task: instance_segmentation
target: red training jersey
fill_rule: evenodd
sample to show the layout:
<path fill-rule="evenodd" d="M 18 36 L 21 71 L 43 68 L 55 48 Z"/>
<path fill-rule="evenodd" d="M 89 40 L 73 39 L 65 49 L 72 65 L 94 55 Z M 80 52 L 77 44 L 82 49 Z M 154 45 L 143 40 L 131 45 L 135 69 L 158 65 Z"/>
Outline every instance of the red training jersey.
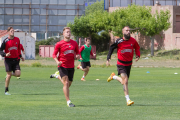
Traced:
<path fill-rule="evenodd" d="M 74 59 L 75 53 L 78 54 L 79 54 L 79 50 L 78 45 L 76 41 L 70 39 L 70 40 L 71 41 L 67 42 L 63 40 L 62 40 L 58 42 L 57 43 L 55 46 L 55 48 L 53 53 L 53 57 L 54 59 L 59 52 L 58 60 L 61 61 L 62 61 L 62 62 L 61 66 L 57 66 L 59 67 L 70 68 L 74 68 Z"/>
<path fill-rule="evenodd" d="M 111 57 L 111 55 L 114 49 L 117 48 L 117 54 L 118 58 L 117 63 L 119 65 L 127 66 L 132 65 L 132 61 L 134 53 L 134 51 L 135 49 L 136 57 L 140 57 L 140 47 L 136 40 L 133 38 L 131 36 L 129 40 L 125 40 L 122 38 L 116 40 L 115 43 L 110 46 L 110 48 L 107 58 L 108 61 Z"/>
<path fill-rule="evenodd" d="M 79 51 L 80 57 L 81 59 L 82 57 L 81 56 L 81 52 L 85 49 L 84 45 L 82 46 L 81 47 Z M 92 50 L 91 48 L 90 55 L 94 56 L 93 55 Z M 89 47 L 88 45 L 87 47 Z"/>
<path fill-rule="evenodd" d="M 6 58 L 9 59 L 17 59 L 20 55 L 20 41 L 18 37 L 14 37 L 14 39 L 12 39 L 6 38 L 1 45 L 0 52 L 1 56 Z M 6 53 L 9 53 L 9 51 L 11 55 L 8 57 L 6 57 Z M 4 53 L 3 51 L 4 49 Z"/>

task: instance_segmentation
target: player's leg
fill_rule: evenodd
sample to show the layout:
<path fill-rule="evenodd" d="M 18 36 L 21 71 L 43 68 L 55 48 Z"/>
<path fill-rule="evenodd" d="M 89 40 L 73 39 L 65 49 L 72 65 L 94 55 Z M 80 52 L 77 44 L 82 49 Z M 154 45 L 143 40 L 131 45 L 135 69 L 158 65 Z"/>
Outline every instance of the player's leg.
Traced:
<path fill-rule="evenodd" d="M 18 77 L 20 77 L 21 73 L 21 71 L 19 70 L 15 70 L 15 74 L 14 72 L 13 76 Z"/>
<path fill-rule="evenodd" d="M 130 75 L 131 65 L 129 66 L 125 66 L 125 70 L 123 70 L 127 73 L 121 73 L 121 75 L 123 82 L 123 88 L 125 96 L 127 103 L 128 106 L 132 105 L 133 103 L 134 105 L 134 101 L 131 101 L 129 97 L 128 83 L 128 80 Z"/>
<path fill-rule="evenodd" d="M 89 71 L 89 66 L 86 66 L 83 76 L 85 78 Z"/>
<path fill-rule="evenodd" d="M 50 75 L 50 78 L 58 78 L 59 74 L 60 75 L 59 71 L 54 72 L 56 73 Z"/>
<path fill-rule="evenodd" d="M 12 67 L 13 71 L 12 76 L 19 77 L 20 77 L 21 73 L 19 62 L 19 60 L 16 61 L 15 60 Z"/>
<path fill-rule="evenodd" d="M 69 83 L 69 87 L 72 85 L 74 73 L 74 68 L 68 68 L 68 75 Z M 68 102 L 67 100 L 67 106 L 71 107 L 75 107 L 76 106 L 72 103 L 71 103 L 70 99 Z"/>
<path fill-rule="evenodd" d="M 20 63 L 20 59 L 18 59 L 19 65 Z M 20 75 L 19 77 L 16 78 L 19 79 L 20 79 Z"/>
<path fill-rule="evenodd" d="M 62 77 L 63 88 L 64 96 L 65 94 L 66 101 L 67 101 L 71 100 L 69 98 L 69 80 L 67 75 L 66 75 Z"/>
<path fill-rule="evenodd" d="M 7 60 L 4 61 L 4 62 L 7 74 L 5 80 L 5 95 L 11 95 L 9 92 L 9 87 L 8 89 L 10 81 L 10 80 L 12 73 L 12 62 Z"/>
<path fill-rule="evenodd" d="M 5 81 L 5 95 L 11 95 L 9 92 L 9 88 L 8 90 L 9 85 L 12 72 L 7 72 L 7 75 Z"/>
<path fill-rule="evenodd" d="M 67 102 L 67 106 L 71 107 L 75 107 L 76 106 L 72 104 L 69 97 L 69 87 L 71 84 L 69 81 L 68 75 L 69 75 L 68 71 L 69 72 L 66 68 L 60 67 L 58 67 L 59 72 L 61 77 L 60 81 L 63 83 L 63 91 Z"/>
<path fill-rule="evenodd" d="M 122 85 L 122 78 L 114 74 L 116 73 L 112 72 L 110 76 L 109 78 L 108 76 L 107 82 L 110 82 L 112 80 L 116 80 L 120 82 Z"/>
<path fill-rule="evenodd" d="M 63 84 L 63 81 L 61 77 L 60 76 L 59 74 L 58 76 L 55 77 L 58 78 Z"/>
<path fill-rule="evenodd" d="M 89 66 L 91 65 L 87 64 L 89 62 L 81 62 L 81 68 L 79 68 L 83 71 L 84 71 L 83 75 L 81 79 L 81 81 L 85 81 L 85 77 L 88 73 L 89 69 Z"/>
<path fill-rule="evenodd" d="M 129 96 L 128 85 L 128 79 L 130 74 L 131 66 L 127 66 L 117 65 L 118 75 L 121 75 L 121 77 L 115 75 L 115 73 L 112 73 L 108 79 L 106 80 L 109 82 L 114 79 L 114 80 L 118 80 L 123 86 L 123 88 L 125 96 L 127 103 L 128 106 L 132 104 L 134 104 L 134 102 L 130 100 Z"/>
<path fill-rule="evenodd" d="M 90 61 L 85 63 L 86 65 L 86 71 L 84 71 L 84 73 L 83 77 L 84 77 L 88 74 L 89 70 L 89 69 L 91 66 Z"/>

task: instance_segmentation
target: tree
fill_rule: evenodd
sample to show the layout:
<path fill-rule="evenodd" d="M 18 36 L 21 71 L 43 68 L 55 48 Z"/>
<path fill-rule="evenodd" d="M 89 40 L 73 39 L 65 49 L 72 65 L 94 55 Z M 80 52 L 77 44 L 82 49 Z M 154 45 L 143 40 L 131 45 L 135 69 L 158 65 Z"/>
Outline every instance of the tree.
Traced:
<path fill-rule="evenodd" d="M 76 16 L 73 23 L 68 23 L 68 25 L 67 26 L 71 28 L 72 34 L 76 36 L 86 37 L 90 37 L 93 35 L 91 34 L 97 33 L 102 30 L 105 30 L 107 26 L 108 22 L 107 23 L 105 22 L 107 18 L 108 12 L 106 11 L 104 11 L 104 1 L 102 0 L 100 2 L 98 1 L 87 7 L 85 13 L 87 13 L 79 18 L 77 17 Z"/>
<path fill-rule="evenodd" d="M 167 30 L 170 26 L 169 17 L 170 19 L 170 13 L 167 9 L 166 11 L 161 10 L 159 14 L 157 11 L 154 15 L 151 13 L 151 7 L 144 6 L 140 6 L 133 4 L 131 6 L 129 5 L 128 7 L 119 9 L 113 12 L 112 12 L 110 16 L 112 20 L 110 25 L 114 35 L 122 37 L 122 29 L 124 26 L 128 26 L 135 30 L 132 32 L 136 32 L 138 31 L 142 34 L 150 37 L 151 38 L 157 34 L 158 34 L 164 30 Z M 151 43 L 151 54 L 153 57 L 154 53 L 154 41 L 152 38 Z"/>
<path fill-rule="evenodd" d="M 152 38 L 154 35 L 158 34 L 164 30 L 167 30 L 170 26 L 169 17 L 170 19 L 170 13 L 168 10 L 164 11 L 161 10 L 160 13 L 156 12 L 153 16 L 151 12 L 151 7 L 144 6 L 140 6 L 133 4 L 125 8 L 121 8 L 111 13 L 105 12 L 107 11 L 102 11 L 102 8 L 97 9 L 99 5 L 95 5 L 100 3 L 101 2 L 97 2 L 87 7 L 87 14 L 78 18 L 77 16 L 74 20 L 74 23 L 69 23 L 68 26 L 72 28 L 71 29 L 72 33 L 76 36 L 86 37 L 90 37 L 94 34 L 96 34 L 101 31 L 104 30 L 110 32 L 111 32 L 116 36 L 122 37 L 122 29 L 124 26 L 128 26 L 134 30 L 131 32 L 139 32 L 144 35 L 149 36 Z M 154 40 L 153 39 L 151 43 L 152 45 L 152 55 L 153 57 L 154 44 Z M 95 10 L 92 8 L 96 8 Z"/>
<path fill-rule="evenodd" d="M 90 5 L 89 4 L 87 8 L 86 6 L 85 13 L 86 16 L 97 11 L 100 11 L 102 14 L 104 11 L 104 0 L 100 0 L 102 1 L 97 1 L 94 3 Z"/>

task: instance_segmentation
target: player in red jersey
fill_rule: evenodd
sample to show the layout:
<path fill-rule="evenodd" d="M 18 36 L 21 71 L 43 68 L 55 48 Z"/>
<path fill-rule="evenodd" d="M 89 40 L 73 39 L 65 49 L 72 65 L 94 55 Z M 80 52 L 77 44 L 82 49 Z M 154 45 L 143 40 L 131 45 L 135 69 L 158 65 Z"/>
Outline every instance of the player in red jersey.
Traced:
<path fill-rule="evenodd" d="M 65 97 L 67 101 L 67 106 L 70 107 L 75 107 L 75 105 L 71 103 L 69 96 L 69 88 L 71 85 L 73 80 L 74 70 L 74 55 L 76 52 L 76 58 L 78 59 L 80 58 L 79 54 L 79 50 L 78 45 L 76 41 L 70 39 L 71 33 L 70 29 L 69 27 L 65 27 L 63 30 L 63 33 L 64 39 L 58 42 L 55 46 L 54 52 L 53 53 L 53 57 L 56 62 L 58 66 L 58 69 L 60 74 L 59 78 L 61 82 L 62 82 L 64 86 L 63 85 L 63 90 Z M 58 52 L 59 54 L 58 59 L 57 56 Z"/>
<path fill-rule="evenodd" d="M 15 37 L 14 36 L 14 31 L 13 27 L 9 27 L 7 31 L 9 36 L 9 37 L 4 40 L 3 41 L 1 45 L 0 52 L 1 56 L 6 58 L 5 59 L 4 61 L 7 74 L 5 84 L 5 95 L 12 95 L 9 92 L 8 86 L 9 86 L 11 75 L 12 77 L 12 71 L 14 71 L 13 77 L 14 76 L 19 77 L 21 74 L 20 68 L 18 60 L 18 56 L 19 57 L 24 61 L 24 58 L 21 56 L 20 51 L 20 42 L 19 38 Z M 4 49 L 4 53 L 3 51 Z"/>
<path fill-rule="evenodd" d="M 115 41 L 115 43 L 110 46 L 109 52 L 107 56 L 107 60 L 106 64 L 108 67 L 110 59 L 113 52 L 113 50 L 117 48 L 117 57 L 118 55 L 117 65 L 118 75 L 122 76 L 120 77 L 115 75 L 115 73 L 112 73 L 110 77 L 106 80 L 109 82 L 114 79 L 119 81 L 123 86 L 123 88 L 125 96 L 127 103 L 128 107 L 129 106 L 135 103 L 134 102 L 130 100 L 129 96 L 128 87 L 128 81 L 130 74 L 130 73 L 132 62 L 133 57 L 134 53 L 134 48 L 135 50 L 136 56 L 136 60 L 134 61 L 138 61 L 140 57 L 140 47 L 136 40 L 130 36 L 130 28 L 127 26 L 126 26 L 122 29 L 123 37 L 124 38 L 120 38 Z"/>

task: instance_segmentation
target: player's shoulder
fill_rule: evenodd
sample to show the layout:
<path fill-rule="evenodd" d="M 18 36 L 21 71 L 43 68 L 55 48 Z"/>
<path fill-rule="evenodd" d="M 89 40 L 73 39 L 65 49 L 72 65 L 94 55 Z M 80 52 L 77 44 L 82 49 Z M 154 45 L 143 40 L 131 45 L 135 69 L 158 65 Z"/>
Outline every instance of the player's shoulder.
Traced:
<path fill-rule="evenodd" d="M 14 36 L 15 41 L 16 40 L 21 40 L 19 38 Z"/>
<path fill-rule="evenodd" d="M 5 41 L 5 43 L 9 41 L 8 37 L 6 37 L 3 41 L 4 43 Z"/>
<path fill-rule="evenodd" d="M 130 38 L 131 40 L 135 40 L 136 42 L 135 38 L 131 37 Z"/>
<path fill-rule="evenodd" d="M 74 44 L 76 44 L 78 43 L 74 40 L 70 39 L 70 42 Z"/>
<path fill-rule="evenodd" d="M 60 41 L 55 44 L 60 44 L 64 43 L 64 40 L 60 40 Z"/>
<path fill-rule="evenodd" d="M 135 38 L 131 37 L 130 36 L 130 40 L 134 42 L 137 42 Z"/>
<path fill-rule="evenodd" d="M 119 38 L 115 40 L 115 44 L 118 44 L 124 41 L 123 38 Z"/>

